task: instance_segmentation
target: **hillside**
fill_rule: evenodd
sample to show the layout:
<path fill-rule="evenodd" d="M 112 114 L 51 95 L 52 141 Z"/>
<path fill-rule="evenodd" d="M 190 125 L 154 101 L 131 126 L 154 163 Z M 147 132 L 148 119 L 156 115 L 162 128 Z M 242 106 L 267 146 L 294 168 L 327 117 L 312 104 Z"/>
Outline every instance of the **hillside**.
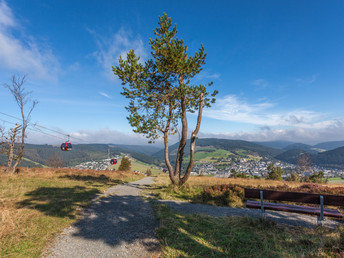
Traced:
<path fill-rule="evenodd" d="M 237 154 L 244 151 L 248 154 L 257 154 L 263 157 L 273 157 L 283 152 L 284 151 L 264 146 L 251 142 L 240 140 L 219 139 L 215 138 L 205 138 L 196 140 L 196 147 L 206 147 L 215 149 L 224 150 L 228 152 L 233 152 Z M 169 146 L 169 149 L 171 162 L 174 162 L 178 149 L 179 143 Z M 152 155 L 159 160 L 163 160 L 164 155 L 164 151 L 162 150 Z M 185 159 L 189 156 L 190 141 L 188 140 L 186 144 L 185 151 Z M 196 151 L 197 154 L 197 148 Z"/>

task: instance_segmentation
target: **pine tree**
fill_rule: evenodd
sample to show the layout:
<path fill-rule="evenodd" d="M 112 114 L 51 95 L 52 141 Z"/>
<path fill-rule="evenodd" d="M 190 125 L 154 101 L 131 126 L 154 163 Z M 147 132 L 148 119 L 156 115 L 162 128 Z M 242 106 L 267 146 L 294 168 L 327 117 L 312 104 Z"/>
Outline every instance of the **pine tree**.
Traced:
<path fill-rule="evenodd" d="M 203 108 L 208 107 L 215 102 L 216 90 L 211 94 L 207 91 L 207 87 L 212 85 L 212 82 L 205 85 L 196 85 L 192 84 L 192 79 L 202 70 L 202 66 L 205 64 L 206 54 L 202 44 L 200 48 L 193 56 L 188 53 L 188 49 L 183 40 L 177 37 L 177 29 L 176 25 L 172 26 L 171 19 L 164 13 L 159 19 L 159 27 L 154 30 L 156 38 L 150 40 L 151 52 L 152 58 L 147 60 L 144 64 L 140 61 L 140 57 L 136 55 L 134 50 L 130 50 L 127 54 L 126 60 L 119 58 L 119 65 L 113 68 L 114 74 L 119 77 L 123 84 L 129 87 L 123 87 L 122 95 L 129 99 L 129 104 L 126 108 L 129 113 L 128 119 L 130 124 L 134 129 L 133 131 L 144 135 L 152 142 L 162 136 L 164 140 L 165 152 L 165 162 L 169 172 L 169 176 L 173 184 L 180 185 L 184 184 L 188 179 L 194 164 L 194 155 L 197 136 L 200 129 Z M 188 130 L 187 112 L 193 113 L 198 112 L 196 125 L 195 129 L 191 132 L 190 147 L 190 160 L 185 172 L 181 172 Z M 181 124 L 180 141 L 174 168 L 173 168 L 169 159 L 168 140 L 169 135 L 177 134 L 179 121 Z"/>

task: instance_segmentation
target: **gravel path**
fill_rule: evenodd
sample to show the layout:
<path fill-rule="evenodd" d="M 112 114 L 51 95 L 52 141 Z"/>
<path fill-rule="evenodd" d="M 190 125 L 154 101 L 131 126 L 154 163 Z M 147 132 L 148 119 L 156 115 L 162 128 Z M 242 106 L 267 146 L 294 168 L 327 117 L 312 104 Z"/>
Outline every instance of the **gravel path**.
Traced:
<path fill-rule="evenodd" d="M 190 214 L 201 214 L 218 217 L 227 216 L 248 216 L 257 218 L 261 217 L 260 210 L 254 209 L 241 208 L 223 207 L 201 204 L 195 204 L 181 201 L 177 201 L 159 200 L 159 202 L 165 204 L 179 212 Z M 312 216 L 288 212 L 270 211 L 266 211 L 265 214 L 266 218 L 276 221 L 276 222 L 293 226 L 313 227 L 317 226 L 317 216 Z M 334 228 L 339 225 L 343 225 L 342 222 L 337 221 L 330 219 L 326 219 L 323 222 L 323 226 Z"/>
<path fill-rule="evenodd" d="M 153 179 L 148 177 L 138 181 L 120 185 L 108 189 L 105 193 L 106 197 L 101 198 L 93 202 L 91 206 L 84 210 L 83 218 L 67 229 L 57 238 L 51 247 L 46 251 L 44 256 L 49 257 L 159 257 L 159 243 L 154 234 L 154 229 L 158 226 L 158 222 L 154 217 L 153 211 L 149 202 L 144 200 L 140 196 L 140 188 L 144 185 L 148 185 L 153 183 Z"/>

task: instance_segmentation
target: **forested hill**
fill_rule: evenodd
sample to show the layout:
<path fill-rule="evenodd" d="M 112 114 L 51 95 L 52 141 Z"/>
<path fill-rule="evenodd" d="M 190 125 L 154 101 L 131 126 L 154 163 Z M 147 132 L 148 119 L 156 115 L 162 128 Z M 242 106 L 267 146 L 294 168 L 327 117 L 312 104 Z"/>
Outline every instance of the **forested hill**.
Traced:
<path fill-rule="evenodd" d="M 219 139 L 215 138 L 204 138 L 196 140 L 196 147 L 212 147 L 216 149 L 221 149 L 229 151 L 233 151 L 244 150 L 250 153 L 255 153 L 261 156 L 266 156 L 273 157 L 283 152 L 283 150 L 276 149 L 258 144 L 257 143 L 240 140 Z M 179 144 L 180 143 L 176 143 L 176 144 L 169 146 L 169 149 L 171 161 L 175 160 Z M 162 160 L 164 156 L 164 149 L 152 155 L 156 158 Z M 189 155 L 190 140 L 188 140 L 186 144 L 185 151 L 184 149 L 185 157 Z"/>
<path fill-rule="evenodd" d="M 48 159 L 56 154 L 64 161 L 66 166 L 73 166 L 79 164 L 83 162 L 101 160 L 107 158 L 108 154 L 108 148 L 110 152 L 110 156 L 119 155 L 123 153 L 131 155 L 134 159 L 148 163 L 153 163 L 156 161 L 150 154 L 155 152 L 160 149 L 152 146 L 128 145 L 102 144 L 73 144 L 73 151 L 61 151 L 60 146 L 46 145 L 42 145 L 26 144 L 24 151 L 24 157 L 34 162 L 37 162 L 46 166 Z"/>

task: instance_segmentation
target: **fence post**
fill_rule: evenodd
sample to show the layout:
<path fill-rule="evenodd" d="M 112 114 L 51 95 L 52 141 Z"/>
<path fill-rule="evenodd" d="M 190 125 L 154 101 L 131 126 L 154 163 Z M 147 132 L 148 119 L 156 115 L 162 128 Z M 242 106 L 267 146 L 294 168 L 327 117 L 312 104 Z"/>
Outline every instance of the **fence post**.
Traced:
<path fill-rule="evenodd" d="M 264 209 L 263 196 L 263 192 L 264 191 L 260 190 L 260 194 L 261 206 L 261 213 L 264 218 L 264 211 L 265 213 Z"/>
<path fill-rule="evenodd" d="M 324 221 L 324 200 L 323 196 L 320 196 L 320 214 L 318 218 L 318 224 L 320 224 L 321 226 L 323 219 Z"/>

